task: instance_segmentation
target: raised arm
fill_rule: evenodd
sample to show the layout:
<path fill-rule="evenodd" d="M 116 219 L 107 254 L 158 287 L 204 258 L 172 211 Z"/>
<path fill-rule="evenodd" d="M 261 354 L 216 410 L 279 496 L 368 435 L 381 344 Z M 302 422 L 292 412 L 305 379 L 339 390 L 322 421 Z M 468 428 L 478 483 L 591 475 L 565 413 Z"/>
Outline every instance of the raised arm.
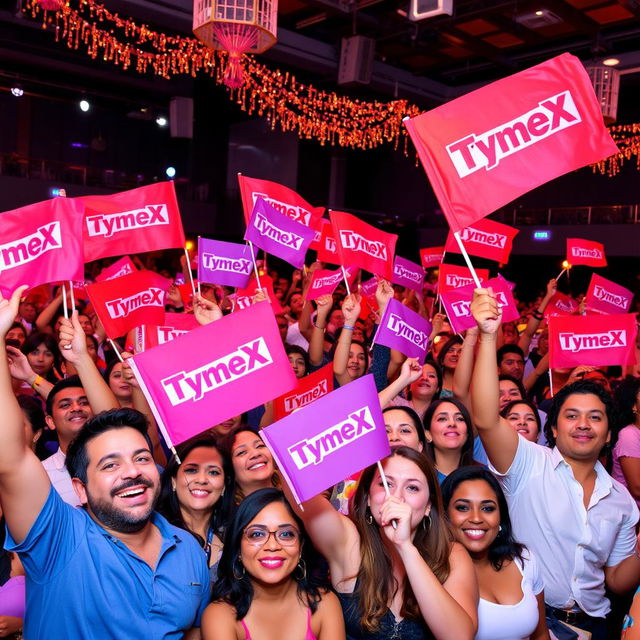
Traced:
<path fill-rule="evenodd" d="M 537 330 L 539 325 L 543 318 L 543 314 L 550 300 L 557 291 L 557 284 L 555 279 L 552 279 L 548 282 L 545 295 L 535 311 L 530 316 L 525 329 L 519 339 L 518 345 L 523 351 L 525 356 L 528 354 L 531 341 Z"/>
<path fill-rule="evenodd" d="M 33 371 L 26 356 L 18 349 L 11 346 L 6 347 L 8 358 L 10 374 L 14 379 L 25 382 L 31 386 L 45 401 L 54 385 Z"/>
<path fill-rule="evenodd" d="M 25 435 L 23 414 L 12 391 L 10 374 L 7 361 L 5 337 L 17 314 L 21 295 L 27 287 L 23 286 L 15 290 L 9 300 L 0 295 L 0 405 L 2 409 L 2 420 L 0 420 L 0 500 L 8 528 L 16 542 L 22 542 L 39 514 L 47 498 L 50 488 L 49 478 L 41 463 L 29 447 Z"/>
<path fill-rule="evenodd" d="M 549 359 L 550 355 L 548 351 L 541 359 L 534 369 L 534 370 L 530 372 L 526 379 L 524 381 L 524 387 L 527 393 L 532 389 L 537 382 L 539 378 L 543 376 L 549 369 Z"/>
<path fill-rule="evenodd" d="M 345 298 L 342 305 L 342 309 L 344 318 L 344 324 L 334 351 L 333 368 L 334 374 L 341 387 L 352 380 L 347 371 L 348 362 L 352 339 L 352 334 L 355 323 L 360 313 L 360 294 L 351 294 Z"/>
<path fill-rule="evenodd" d="M 405 388 L 420 378 L 422 374 L 422 367 L 418 362 L 417 358 L 407 358 L 402 365 L 399 376 L 384 389 L 378 393 L 381 409 L 387 407 L 392 400 Z"/>
<path fill-rule="evenodd" d="M 471 406 L 469 393 L 474 363 L 475 353 L 475 349 L 478 338 L 478 328 L 474 327 L 467 330 L 463 341 L 461 355 L 454 373 L 453 380 L 453 393 L 455 398 L 464 404 L 468 409 Z"/>
<path fill-rule="evenodd" d="M 309 347 L 309 356 L 310 364 L 316 367 L 320 366 L 323 362 L 324 350 L 324 336 L 326 331 L 327 319 L 329 313 L 333 302 L 333 297 L 329 294 L 319 297 L 316 301 L 317 309 L 316 318 L 313 325 Z"/>
<path fill-rule="evenodd" d="M 475 289 L 471 310 L 480 332 L 479 345 L 471 385 L 471 402 L 473 410 L 473 421 L 477 428 L 490 461 L 499 472 L 503 473 L 507 471 L 513 461 L 518 445 L 518 434 L 506 421 L 499 416 L 499 388 L 496 352 L 496 337 L 499 331 L 501 316 L 495 295 L 489 289 Z"/>
<path fill-rule="evenodd" d="M 86 342 L 86 336 L 78 320 L 78 312 L 74 310 L 70 319 L 62 319 L 60 327 L 60 350 L 66 360 L 72 364 L 76 370 L 94 414 L 119 407 L 118 401 L 88 353 Z"/>
<path fill-rule="evenodd" d="M 45 333 L 52 334 L 53 330 L 51 324 L 59 310 L 62 303 L 62 288 L 60 288 L 58 292 L 54 297 L 41 312 L 36 319 L 35 324 L 38 331 Z"/>

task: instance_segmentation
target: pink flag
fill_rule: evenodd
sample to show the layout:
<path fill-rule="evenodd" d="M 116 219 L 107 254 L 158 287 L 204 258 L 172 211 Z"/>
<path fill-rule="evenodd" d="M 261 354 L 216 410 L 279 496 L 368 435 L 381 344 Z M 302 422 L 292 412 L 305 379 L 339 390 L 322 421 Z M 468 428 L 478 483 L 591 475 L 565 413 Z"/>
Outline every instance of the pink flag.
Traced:
<path fill-rule="evenodd" d="M 192 313 L 176 313 L 166 312 L 163 325 L 143 325 L 136 327 L 135 338 L 136 341 L 135 348 L 136 353 L 141 352 L 158 345 L 172 340 L 200 326 L 195 317 Z"/>
<path fill-rule="evenodd" d="M 311 403 L 333 391 L 334 384 L 333 379 L 333 364 L 329 363 L 316 371 L 300 379 L 295 389 L 279 397 L 274 400 L 274 414 L 276 421 Z"/>
<path fill-rule="evenodd" d="M 82 241 L 83 205 L 72 199 L 58 197 L 17 209 L 0 213 L 0 290 L 4 296 L 9 296 L 17 286 L 25 284 L 32 288 L 41 284 L 69 280 L 84 280 L 84 267 Z"/>
<path fill-rule="evenodd" d="M 259 197 L 253 210 L 253 214 L 245 232 L 244 239 L 251 242 L 265 251 L 286 261 L 298 268 L 303 267 L 307 250 L 315 235 L 312 229 L 281 214 Z"/>
<path fill-rule="evenodd" d="M 454 332 L 458 333 L 477 325 L 471 313 L 470 309 L 475 283 L 460 288 L 442 292 L 440 297 Z M 502 278 L 494 278 L 483 284 L 483 287 L 491 287 L 496 295 L 499 307 L 502 311 L 502 322 L 504 323 L 516 320 L 520 317 L 511 289 L 507 281 Z"/>
<path fill-rule="evenodd" d="M 109 266 L 104 269 L 96 276 L 95 281 L 97 282 L 101 282 L 114 279 L 119 277 L 133 273 L 138 270 L 129 256 L 124 256 Z"/>
<path fill-rule="evenodd" d="M 294 388 L 297 382 L 284 349 L 278 328 L 270 306 L 263 302 L 191 331 L 171 341 L 136 355 L 129 360 L 157 421 L 172 444 L 178 444 L 225 420 L 272 399 Z"/>
<path fill-rule="evenodd" d="M 431 324 L 424 318 L 401 303 L 393 297 L 388 303 L 386 309 L 374 338 L 374 342 L 397 350 L 409 357 L 417 357 L 420 363 L 424 363 L 429 346 L 429 338 L 432 328 Z"/>
<path fill-rule="evenodd" d="M 360 288 L 360 292 L 366 297 L 374 299 L 378 284 L 378 280 L 375 276 L 366 281 L 361 283 Z"/>
<path fill-rule="evenodd" d="M 628 312 L 634 296 L 633 292 L 593 272 L 585 302 L 587 311 L 603 314 L 609 314 L 614 315 Z"/>
<path fill-rule="evenodd" d="M 469 269 L 466 267 L 442 263 L 439 268 L 438 289 L 439 295 L 452 289 L 456 289 L 465 286 L 474 282 L 474 280 Z M 489 278 L 489 273 L 488 269 L 475 269 L 481 283 Z"/>
<path fill-rule="evenodd" d="M 426 248 L 420 249 L 420 254 L 422 266 L 426 269 L 436 267 L 441 264 L 444 257 L 444 247 L 442 246 Z"/>
<path fill-rule="evenodd" d="M 422 266 L 411 261 L 396 255 L 394 260 L 393 275 L 392 283 L 400 285 L 418 292 L 422 292 L 422 287 L 425 275 L 425 271 Z"/>
<path fill-rule="evenodd" d="M 473 225 L 460 229 L 460 237 L 468 254 L 505 264 L 508 263 L 514 237 L 518 234 L 519 230 L 507 225 L 486 218 L 477 221 Z M 449 232 L 445 248 L 447 252 L 460 254 L 461 250 L 453 234 Z"/>
<path fill-rule="evenodd" d="M 574 314 L 578 309 L 578 303 L 568 295 L 560 292 L 556 292 L 549 301 L 545 309 L 544 314 L 545 318 L 552 316 L 565 316 Z"/>
<path fill-rule="evenodd" d="M 597 366 L 616 365 L 627 366 L 635 363 L 635 349 L 637 330 L 635 314 L 619 314 L 617 315 L 580 316 L 562 317 L 554 316 L 549 319 L 549 335 L 550 367 L 555 368 L 575 367 L 580 365 Z"/>
<path fill-rule="evenodd" d="M 307 300 L 315 300 L 326 294 L 332 294 L 343 279 L 343 275 L 342 270 L 316 270 L 313 274 L 311 282 L 306 295 Z M 347 267 L 346 270 L 349 281 L 349 286 L 352 287 L 359 270 L 355 267 Z"/>
<path fill-rule="evenodd" d="M 567 238 L 567 250 L 566 259 L 572 266 L 583 265 L 594 267 L 606 267 L 607 263 L 604 250 L 604 245 L 598 242 L 584 239 L 572 238 Z"/>
<path fill-rule="evenodd" d="M 130 330 L 141 324 L 163 324 L 165 316 L 165 303 L 166 293 L 171 284 L 169 280 L 152 271 L 135 271 L 137 272 L 115 279 L 93 284 L 86 287 L 90 301 L 103 326 L 108 337 L 114 339 L 124 335 Z"/>
<path fill-rule="evenodd" d="M 343 266 L 357 266 L 370 272 L 381 276 L 388 280 L 392 280 L 395 249 L 398 236 L 383 231 L 372 225 L 366 223 L 351 214 L 337 211 L 330 211 L 330 216 L 337 242 L 338 253 Z"/>
<path fill-rule="evenodd" d="M 262 437 L 271 451 L 279 469 L 298 503 L 302 503 L 335 484 L 390 454 L 390 449 L 373 376 L 366 375 L 338 389 L 262 430 Z"/>
<path fill-rule="evenodd" d="M 617 148 L 603 122 L 602 109 L 582 63 L 577 57 L 565 53 L 543 63 L 482 87 L 405 122 L 431 184 L 453 233 L 469 226 L 523 194 L 546 182 L 583 166 L 597 162 L 617 152 Z"/>

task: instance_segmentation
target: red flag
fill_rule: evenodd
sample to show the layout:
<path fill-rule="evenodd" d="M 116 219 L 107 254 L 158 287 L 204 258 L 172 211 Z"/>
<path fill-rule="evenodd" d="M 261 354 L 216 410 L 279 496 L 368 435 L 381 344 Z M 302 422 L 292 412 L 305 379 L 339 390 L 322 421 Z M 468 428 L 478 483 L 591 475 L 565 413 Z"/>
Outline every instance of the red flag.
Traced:
<path fill-rule="evenodd" d="M 516 228 L 488 219 L 481 219 L 472 225 L 461 230 L 460 235 L 468 254 L 477 256 L 505 264 L 508 262 L 512 247 L 513 238 L 520 232 Z M 444 250 L 453 253 L 461 253 L 458 243 L 450 231 Z"/>
<path fill-rule="evenodd" d="M 296 221 L 312 228 L 317 228 L 324 211 L 324 207 L 314 207 L 293 190 L 285 186 L 271 181 L 252 178 L 239 174 L 238 177 L 246 225 L 248 225 L 257 199 L 261 198 L 268 204 L 282 214 Z"/>
<path fill-rule="evenodd" d="M 436 267 L 441 264 L 443 259 L 445 250 L 443 246 L 439 246 L 437 247 L 433 247 L 420 249 L 420 254 L 422 266 L 426 269 Z"/>
<path fill-rule="evenodd" d="M 137 268 L 129 256 L 125 256 L 118 260 L 108 267 L 102 270 L 101 273 L 96 276 L 95 281 L 100 282 L 117 278 L 135 272 Z"/>
<path fill-rule="evenodd" d="M 581 365 L 595 366 L 608 365 L 616 365 L 627 366 L 635 363 L 635 349 L 637 330 L 635 314 L 620 314 L 616 315 L 555 317 L 549 318 L 549 334 L 550 366 L 554 368 L 575 367 Z"/>
<path fill-rule="evenodd" d="M 607 263 L 603 244 L 590 240 L 574 238 L 567 238 L 567 250 L 566 259 L 572 266 L 583 265 L 594 267 L 606 267 Z"/>
<path fill-rule="evenodd" d="M 173 182 L 161 182 L 106 196 L 86 196 L 75 199 L 85 203 L 84 248 L 86 262 L 106 257 L 145 252 L 170 248 L 182 248 L 186 243 Z"/>
<path fill-rule="evenodd" d="M 585 299 L 586 309 L 590 312 L 613 315 L 628 312 L 631 306 L 634 296 L 633 292 L 595 273 L 593 273 Z"/>
<path fill-rule="evenodd" d="M 84 280 L 84 264 L 81 237 L 82 238 L 83 204 L 68 198 L 58 197 L 52 199 L 5 212 L 0 214 L 0 291 L 6 296 L 10 295 L 14 289 L 23 284 L 33 287 L 41 284 L 69 280 Z"/>
<path fill-rule="evenodd" d="M 333 391 L 333 365 L 330 363 L 311 374 L 300 379 L 295 389 L 279 397 L 274 400 L 274 415 L 276 421 L 311 403 L 321 397 Z"/>
<path fill-rule="evenodd" d="M 165 297 L 171 282 L 152 271 L 137 271 L 137 272 L 115 279 L 87 286 L 87 292 L 95 312 L 98 316 L 104 327 L 107 336 L 112 339 L 122 336 L 132 329 L 142 324 L 157 325 L 163 325 L 165 316 Z"/>
<path fill-rule="evenodd" d="M 321 222 L 321 232 L 319 244 L 317 247 L 317 256 L 319 261 L 337 265 L 340 264 L 340 259 L 338 253 L 337 244 L 331 222 L 328 220 L 323 219 Z"/>
<path fill-rule="evenodd" d="M 337 243 L 337 247 L 341 262 L 345 266 L 357 266 L 389 280 L 393 279 L 393 268 L 395 249 L 398 235 L 387 233 L 358 219 L 357 217 L 347 213 L 336 211 L 330 211 L 330 217 Z"/>
<path fill-rule="evenodd" d="M 619 151 L 603 123 L 602 111 L 591 82 L 580 60 L 572 55 L 565 53 L 544 63 L 492 83 L 405 122 L 431 184 L 453 232 L 460 231 L 521 195 L 550 180 L 586 165 L 599 161 Z"/>
<path fill-rule="evenodd" d="M 166 312 L 163 325 L 144 325 L 136 327 L 135 338 L 135 353 L 141 352 L 158 345 L 163 344 L 200 326 L 195 317 L 192 313 L 178 313 Z"/>
<path fill-rule="evenodd" d="M 549 301 L 545 309 L 544 314 L 545 318 L 552 316 L 562 316 L 573 315 L 578 309 L 578 303 L 568 295 L 560 292 L 556 292 Z"/>
<path fill-rule="evenodd" d="M 473 277 L 469 269 L 465 267 L 443 263 L 439 267 L 438 292 L 441 293 L 474 283 Z M 488 269 L 475 269 L 481 283 L 489 278 L 489 273 Z"/>
<path fill-rule="evenodd" d="M 236 307 L 238 310 L 245 309 L 252 305 L 252 299 L 260 289 L 254 274 L 250 279 L 246 288 L 237 288 L 235 295 Z M 278 299 L 275 294 L 273 287 L 273 281 L 271 277 L 265 274 L 260 276 L 260 282 L 270 301 L 273 311 L 277 315 L 283 313 L 283 309 Z"/>

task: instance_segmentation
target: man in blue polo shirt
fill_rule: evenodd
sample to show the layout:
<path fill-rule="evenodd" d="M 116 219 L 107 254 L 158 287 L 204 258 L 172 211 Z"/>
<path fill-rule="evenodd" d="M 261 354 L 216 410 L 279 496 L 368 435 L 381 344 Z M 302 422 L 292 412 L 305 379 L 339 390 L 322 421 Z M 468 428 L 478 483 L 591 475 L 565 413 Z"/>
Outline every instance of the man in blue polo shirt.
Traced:
<path fill-rule="evenodd" d="M 134 410 L 120 409 L 103 412 L 86 423 L 68 449 L 66 464 L 84 509 L 76 509 L 63 502 L 50 483 L 45 470 L 26 443 L 22 414 L 12 392 L 5 350 L 5 335 L 17 312 L 22 286 L 7 301 L 0 296 L 0 402 L 4 412 L 0 425 L 0 498 L 8 530 L 6 547 L 20 554 L 27 576 L 27 611 L 24 636 L 27 640 L 80 638 L 104 640 L 198 638 L 201 614 L 209 600 L 209 574 L 204 553 L 190 534 L 173 526 L 153 510 L 159 493 L 159 474 L 153 460 L 144 417 Z"/>

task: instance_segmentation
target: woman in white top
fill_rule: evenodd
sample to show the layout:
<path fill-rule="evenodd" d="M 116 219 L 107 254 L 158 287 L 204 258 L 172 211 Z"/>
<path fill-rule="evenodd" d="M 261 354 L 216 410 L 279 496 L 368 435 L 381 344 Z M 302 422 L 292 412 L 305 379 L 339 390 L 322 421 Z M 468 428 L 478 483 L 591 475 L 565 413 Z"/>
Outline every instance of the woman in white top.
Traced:
<path fill-rule="evenodd" d="M 549 640 L 549 632 L 546 624 L 542 581 L 538 567 L 532 554 L 522 545 L 514 541 L 506 500 L 500 486 L 492 474 L 484 468 L 476 466 L 467 466 L 458 469 L 448 475 L 442 486 L 444 504 L 456 538 L 468 551 L 473 561 L 478 580 L 480 596 L 478 608 L 478 630 L 474 640 Z"/>

